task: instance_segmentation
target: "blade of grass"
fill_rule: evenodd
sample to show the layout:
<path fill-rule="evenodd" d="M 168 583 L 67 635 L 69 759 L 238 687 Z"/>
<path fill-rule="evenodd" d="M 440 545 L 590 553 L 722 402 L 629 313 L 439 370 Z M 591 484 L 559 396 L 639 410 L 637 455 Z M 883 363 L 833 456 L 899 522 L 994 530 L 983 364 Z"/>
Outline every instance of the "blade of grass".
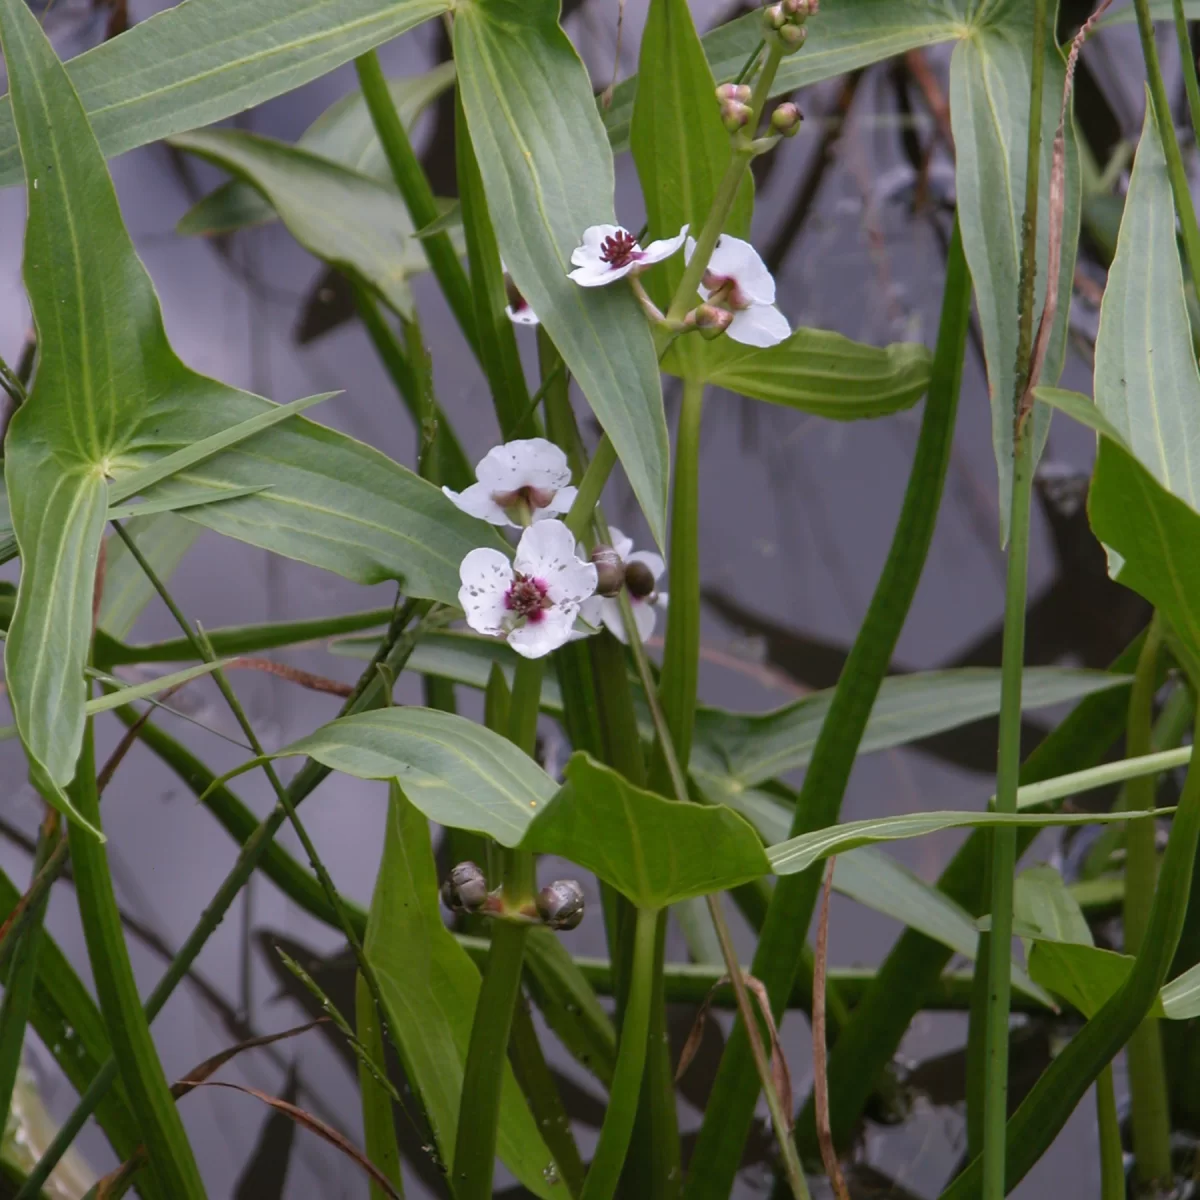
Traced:
<path fill-rule="evenodd" d="M 364 1130 L 364 1145 L 367 1158 L 390 1182 L 396 1194 L 403 1196 L 400 1156 L 391 1101 L 387 1091 L 377 1082 L 376 1073 L 386 1072 L 383 1040 L 379 1012 L 366 982 L 360 972 L 356 977 L 356 1030 L 359 1041 L 372 1057 L 376 1069 L 374 1073 L 364 1064 L 360 1063 L 358 1072 Z M 373 1179 L 369 1185 L 370 1200 L 387 1200 L 388 1195 Z"/>
<path fill-rule="evenodd" d="M 1200 145 L 1200 81 L 1197 77 L 1197 65 L 1191 42 L 1183 0 L 1173 0 L 1173 16 L 1186 92 L 1194 139 Z"/>

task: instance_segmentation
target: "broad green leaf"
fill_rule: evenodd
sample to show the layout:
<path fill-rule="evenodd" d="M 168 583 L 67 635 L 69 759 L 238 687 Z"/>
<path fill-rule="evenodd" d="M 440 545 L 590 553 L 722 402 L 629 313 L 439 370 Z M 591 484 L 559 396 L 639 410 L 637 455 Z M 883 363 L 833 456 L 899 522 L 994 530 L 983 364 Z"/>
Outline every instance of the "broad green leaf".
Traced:
<path fill-rule="evenodd" d="M 967 33 L 960 5 L 950 0 L 855 0 L 851 3 L 827 4 L 808 26 L 808 37 L 803 50 L 783 61 L 771 92 L 777 96 L 911 50 L 952 40 Z M 713 75 L 718 83 L 734 79 L 762 37 L 761 16 L 756 11 L 724 24 L 701 39 Z M 615 150 L 626 148 L 639 78 L 634 76 L 615 88 L 612 105 L 602 114 Z"/>
<path fill-rule="evenodd" d="M 360 90 L 339 99 L 309 126 L 296 142 L 296 148 L 393 187 L 394 180 Z M 177 231 L 187 235 L 226 233 L 275 220 L 278 214 L 269 201 L 250 184 L 238 179 L 227 182 L 199 201 L 178 223 Z M 455 81 L 454 63 L 449 61 L 419 75 L 389 80 L 389 92 L 404 125 L 410 127 L 423 110 Z M 403 231 L 407 232 L 411 225 L 406 209 Z"/>
<path fill-rule="evenodd" d="M 1200 964 L 1197 964 L 1161 988 L 1160 996 L 1165 1014 L 1168 1018 L 1181 1020 L 1190 1019 L 1200 1016 Z"/>
<path fill-rule="evenodd" d="M 892 857 L 865 845 L 839 857 L 834 876 L 834 889 L 861 904 L 897 920 L 969 959 L 975 959 L 979 941 L 976 922 L 966 909 L 937 888 L 926 883 Z M 773 785 L 771 791 L 754 788 L 728 795 L 726 803 L 751 821 L 767 845 L 787 839 L 792 817 L 791 807 L 775 793 L 782 785 Z M 1012 966 L 1013 987 L 1047 1004 L 1050 998 L 1033 983 L 1015 960 Z M 782 792 L 794 799 L 795 793 L 789 788 Z"/>
<path fill-rule="evenodd" d="M 743 346 L 726 337 L 709 342 L 695 336 L 682 339 L 664 356 L 663 369 L 672 374 L 696 378 L 748 397 L 833 419 L 848 420 L 882 416 L 909 408 L 925 393 L 930 377 L 931 353 L 923 346 L 901 342 L 884 348 L 866 346 L 829 331 L 801 328 L 779 345 L 765 349 Z M 688 357 L 681 357 L 680 347 L 691 346 Z"/>
<path fill-rule="evenodd" d="M 1130 182 L 1114 258 L 1103 297 L 1095 356 L 1095 403 L 1140 463 L 1167 489 L 1197 509 L 1200 505 L 1200 384 L 1177 244 L 1175 208 L 1162 144 L 1152 103 L 1147 93 L 1146 116 Z"/>
<path fill-rule="evenodd" d="M 1035 980 L 1068 1002 L 1086 1018 L 1091 1019 L 1126 980 L 1134 961 L 1134 957 L 1088 945 L 1050 940 L 1036 940 L 1030 953 L 1030 972 Z M 1165 1016 L 1160 998 L 1147 1015 L 1152 1018 Z"/>
<path fill-rule="evenodd" d="M 226 118 L 305 84 L 451 7 L 447 0 L 232 0 L 188 0 L 134 25 L 130 30 L 73 59 L 67 68 L 105 156 L 114 156 L 144 144 Z M 21 169 L 11 112 L 0 108 L 0 187 L 20 183 Z"/>
<path fill-rule="evenodd" d="M 1077 900 L 1068 888 L 1059 872 L 1052 867 L 1044 864 L 1024 870 L 1016 877 L 1014 892 L 1014 916 L 1017 921 L 1036 929 L 1043 937 L 1058 942 L 1066 942 L 1091 946 L 1093 942 L 1092 932 Z"/>
<path fill-rule="evenodd" d="M 557 788 L 548 775 L 508 740 L 479 724 L 453 714 L 416 707 L 394 707 L 338 719 L 269 757 L 309 756 L 333 769 L 364 779 L 397 780 L 411 803 L 438 824 L 485 833 L 507 847 L 519 844 L 536 812 L 554 798 Z"/>
<path fill-rule="evenodd" d="M 438 903 L 438 880 L 426 818 L 395 787 L 391 787 L 383 854 L 368 922 L 364 949 L 379 979 L 390 1035 L 399 1044 L 405 1072 L 428 1118 L 440 1160 L 447 1165 L 453 1161 L 463 1074 L 480 984 L 479 971 L 443 923 Z M 545 1169 L 552 1160 L 506 1060 L 498 1135 L 498 1154 L 526 1188 L 541 1197 L 565 1196 L 565 1187 L 548 1183 Z"/>
<path fill-rule="evenodd" d="M 97 626 L 115 640 L 122 641 L 129 636 L 140 613 L 157 593 L 121 538 L 114 533 L 105 542 L 105 583 Z M 171 513 L 162 513 L 134 524 L 127 532 L 162 581 L 167 582 L 201 531 L 198 526 Z"/>
<path fill-rule="evenodd" d="M 224 129 L 183 134 L 171 139 L 173 145 L 207 159 L 255 187 L 271 203 L 291 233 L 308 251 L 373 291 L 399 315 L 413 316 L 413 300 L 407 278 L 426 265 L 421 246 L 405 234 L 410 225 L 405 204 L 395 188 L 288 144 L 254 134 Z"/>
<path fill-rule="evenodd" d="M 178 360 L 166 339 L 154 290 L 128 238 L 102 155 L 66 75 L 41 36 L 29 36 L 9 64 L 22 152 L 30 162 L 25 272 L 41 353 L 31 398 L 15 415 L 7 435 L 5 480 L 23 566 L 19 596 L 4 655 L 11 700 L 35 782 L 55 804 L 69 807 L 62 788 L 73 776 L 84 722 L 83 666 L 90 636 L 92 592 L 99 547 L 110 498 L 130 495 L 166 468 L 192 459 L 214 439 L 243 437 L 248 420 L 269 425 L 281 412 L 274 404 L 194 374 Z M 190 520 L 366 583 L 404 577 L 409 593 L 454 602 L 462 555 L 494 534 L 453 507 L 437 489 L 376 452 L 335 432 L 293 417 L 157 485 L 160 498 L 201 487 L 269 487 L 267 492 L 188 511 Z"/>
<path fill-rule="evenodd" d="M 861 846 L 922 836 L 949 829 L 977 827 L 1017 827 L 1038 828 L 1118 821 L 1146 814 L 1122 812 L 1091 814 L 1047 814 L 940 811 L 848 822 L 796 837 L 768 848 L 768 854 L 774 873 L 782 875 L 797 873 L 828 857 Z M 1155 810 L 1164 815 L 1174 812 L 1173 807 Z"/>
<path fill-rule="evenodd" d="M 566 782 L 548 805 L 543 805 L 521 840 L 522 849 L 559 855 L 589 869 L 640 908 L 660 908 L 684 899 L 734 887 L 770 871 L 758 834 L 745 819 L 726 808 L 667 799 L 629 784 L 617 773 L 578 751 L 565 769 Z"/>
<path fill-rule="evenodd" d="M 691 760 L 692 771 L 705 788 L 715 787 L 714 798 L 722 798 L 722 788 L 750 787 L 783 772 L 807 765 L 832 699 L 832 689 L 812 694 L 775 711 L 759 715 L 734 714 L 704 708 L 697 712 L 696 747 Z M 884 680 L 858 751 L 866 753 L 905 744 L 994 714 L 999 711 L 1000 673 L 994 668 L 967 668 L 888 677 Z M 1022 702 L 1029 709 L 1070 701 L 1125 682 L 1126 678 L 1106 672 L 1058 668 L 1029 668 L 1023 677 Z"/>
<path fill-rule="evenodd" d="M 614 446 L 657 542 L 664 544 L 669 463 L 668 444 L 656 358 L 648 324 L 631 290 L 623 284 L 583 289 L 567 278 L 571 254 L 588 226 L 614 222 L 612 155 L 597 111 L 588 74 L 558 23 L 558 0 L 481 0 L 458 8 L 455 20 L 455 51 L 460 93 L 502 256 L 514 282 L 543 323 Z"/>
<path fill-rule="evenodd" d="M 732 142 L 721 121 L 715 94 L 715 81 L 695 29 L 687 0 L 651 0 L 639 54 L 640 82 L 633 105 L 631 147 L 645 200 L 650 237 L 673 237 L 685 223 L 698 238 L 718 188 L 732 159 Z M 661 309 L 665 312 L 684 272 L 684 256 L 678 253 L 646 274 L 645 287 Z M 724 230 L 738 237 L 748 237 L 753 206 L 753 179 L 746 170 Z M 673 356 L 695 377 L 698 348 L 705 344 L 701 338 L 689 337 L 677 341 Z"/>
<path fill-rule="evenodd" d="M 1012 479 L 1014 399 L 1020 262 L 1026 171 L 1034 0 L 972 0 L 968 32 L 953 50 L 950 80 L 951 117 L 956 149 L 957 213 L 976 298 L 987 363 L 994 448 L 1000 486 L 1001 541 L 1007 541 Z M 1066 138 L 1066 183 L 1058 310 L 1041 378 L 1047 385 L 1056 381 L 1062 369 L 1080 215 L 1080 174 L 1072 124 L 1068 119 Z M 1049 190 L 1053 136 L 1058 124 L 1064 81 L 1064 63 L 1053 40 L 1048 38 L 1043 105 L 1039 203 L 1035 327 L 1044 301 L 1049 219 Z M 1035 452 L 1039 454 L 1049 428 L 1049 412 L 1035 411 Z"/>

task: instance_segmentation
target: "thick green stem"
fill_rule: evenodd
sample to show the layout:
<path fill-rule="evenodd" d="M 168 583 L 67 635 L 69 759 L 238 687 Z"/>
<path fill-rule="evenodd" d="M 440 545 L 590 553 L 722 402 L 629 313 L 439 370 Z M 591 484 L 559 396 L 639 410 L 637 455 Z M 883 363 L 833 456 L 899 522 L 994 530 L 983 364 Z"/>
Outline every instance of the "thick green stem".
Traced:
<path fill-rule="evenodd" d="M 1131 1105 L 1132 1139 L 1137 1179 L 1148 1188 L 1167 1183 L 1172 1177 L 1171 1134 L 1168 1087 L 1159 1021 L 1151 1017 L 1141 1023 L 1126 1049 Z M 1125 832 L 1126 858 L 1123 916 L 1125 953 L 1136 955 L 1143 945 L 1150 919 L 1158 873 L 1155 817 L 1128 821 Z M 1129 758 L 1151 753 L 1154 697 L 1158 689 L 1159 659 L 1164 645 L 1160 618 L 1155 615 L 1147 632 L 1131 691 L 1125 753 Z M 1150 774 L 1125 784 L 1126 807 L 1132 811 L 1154 808 L 1158 778 Z"/>
<path fill-rule="evenodd" d="M 223 919 L 287 818 L 284 807 L 278 804 L 244 841 L 236 862 L 145 1003 L 146 1021 L 153 1021 Z M 393 677 L 403 668 L 418 638 L 406 629 L 415 616 L 424 616 L 431 605 L 410 601 L 396 615 L 376 657 L 368 664 L 340 715 L 366 710 L 377 704 L 383 688 L 380 666 Z M 36 1200 L 53 1169 L 104 1096 L 118 1073 L 116 1059 L 108 1059 L 39 1160 L 15 1200 Z M 297 806 L 331 773 L 330 768 L 308 759 L 288 786 L 289 800 Z"/>
<path fill-rule="evenodd" d="M 524 943 L 528 928 L 524 923 L 498 920 L 493 923 L 491 946 L 480 990 L 465 1065 L 451 1181 L 456 1200 L 491 1200 L 501 1091 L 506 1063 L 512 1016 L 520 991 Z"/>
<path fill-rule="evenodd" d="M 396 184 L 418 231 L 433 223 L 440 215 L 437 203 L 393 101 L 376 52 L 372 49 L 354 61 L 363 95 Z M 475 325 L 471 286 L 447 232 L 439 232 L 423 239 L 422 244 L 431 269 L 473 353 L 479 358 L 480 350 Z"/>
<path fill-rule="evenodd" d="M 993 836 L 991 871 L 991 931 L 988 939 L 983 1146 L 986 1200 L 1003 1200 L 1008 1078 L 1009 1015 L 1011 980 L 1013 882 L 1016 854 L 1015 830 L 995 830 Z M 1020 764 L 1021 687 L 1023 670 L 1029 528 L 1033 467 L 1033 429 L 1028 428 L 1018 435 L 1015 451 L 1002 658 L 1001 699 L 996 804 L 998 812 L 1016 812 Z"/>
<path fill-rule="evenodd" d="M 1172 108 L 1160 67 L 1149 0 L 1134 0 L 1134 4 L 1146 71 L 1159 132 L 1163 145 L 1177 213 L 1179 218 L 1188 269 L 1195 287 L 1200 287 L 1200 231 L 1191 195 L 1187 174 L 1171 117 Z M 1190 47 L 1185 54 L 1185 59 L 1190 59 Z"/>
<path fill-rule="evenodd" d="M 970 303 L 969 279 L 957 226 L 948 255 L 947 280 L 933 374 L 910 478 L 889 554 L 867 613 L 840 678 L 797 801 L 791 836 L 835 824 L 864 730 L 916 590 L 934 528 L 952 443 Z M 737 1026 L 726 1047 L 694 1152 L 685 1194 L 688 1200 L 728 1200 L 754 1113 L 758 1082 L 743 1028 Z M 779 879 L 767 911 L 752 969 L 767 989 L 777 1020 L 793 990 L 821 880 L 820 870 Z M 810 1110 L 796 1129 L 806 1139 L 813 1128 Z M 870 1092 L 878 1072 L 856 1081 Z M 839 1078 L 831 1066 L 831 1085 Z"/>
<path fill-rule="evenodd" d="M 1192 50 L 1191 42 L 1183 0 L 1173 0 L 1173 16 L 1181 62 L 1181 69 L 1184 77 L 1194 140 L 1200 145 L 1200 81 L 1197 76 L 1197 65 Z"/>
<path fill-rule="evenodd" d="M 204 1200 L 206 1191 L 150 1033 L 148 1016 L 143 1012 L 127 949 L 104 844 L 80 824 L 70 820 L 67 830 L 79 909 L 99 1004 L 131 1107 L 140 1128 L 151 1167 L 164 1193 L 179 1200 Z M 76 778 L 70 789 L 72 801 L 85 820 L 99 830 L 101 823 L 94 760 L 92 721 L 88 721 Z"/>
<path fill-rule="evenodd" d="M 609 1200 L 615 1193 L 632 1135 L 645 1063 L 650 1020 L 651 1000 L 656 972 L 657 911 L 638 908 L 635 927 L 631 985 L 622 1027 L 617 1060 L 607 1108 L 598 1143 L 582 1192 L 582 1200 Z"/>
<path fill-rule="evenodd" d="M 696 243 L 666 315 L 667 322 L 680 322 L 696 300 L 697 290 L 736 198 L 739 187 L 755 152 L 741 140 L 735 140 L 733 154 L 715 194 L 703 228 L 696 237 Z M 748 139 L 753 137 L 783 55 L 782 45 L 772 38 L 762 70 L 756 78 L 750 106 L 752 115 L 746 127 Z"/>

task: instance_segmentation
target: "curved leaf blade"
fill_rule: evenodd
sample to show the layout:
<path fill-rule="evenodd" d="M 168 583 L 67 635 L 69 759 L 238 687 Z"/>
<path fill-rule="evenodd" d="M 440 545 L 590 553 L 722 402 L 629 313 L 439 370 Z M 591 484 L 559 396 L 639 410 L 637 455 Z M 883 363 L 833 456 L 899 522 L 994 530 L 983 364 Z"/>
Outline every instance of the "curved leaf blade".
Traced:
<path fill-rule="evenodd" d="M 658 369 L 648 324 L 631 291 L 623 285 L 583 289 L 567 278 L 571 255 L 587 226 L 614 222 L 612 156 L 597 112 L 587 72 L 558 23 L 558 0 L 479 0 L 458 10 L 455 23 L 455 49 L 461 98 L 489 202 L 497 241 L 512 279 L 542 321 L 615 448 L 656 540 L 664 544 L 669 454 Z"/>
<path fill-rule="evenodd" d="M 541 768 L 505 738 L 465 718 L 438 710 L 397 706 L 338 719 L 271 756 L 308 755 L 327 766 L 362 779 L 395 780 L 413 805 L 438 824 L 484 833 L 506 846 L 519 845 L 536 813 L 554 798 L 557 786 Z"/>
<path fill-rule="evenodd" d="M 733 887 L 765 874 L 770 869 L 757 833 L 745 819 L 726 807 L 669 800 L 628 783 L 622 776 L 578 751 L 566 766 L 566 784 L 536 816 L 521 842 L 523 849 L 560 855 L 592 871 L 640 908 L 658 909 L 682 900 Z"/>
<path fill-rule="evenodd" d="M 451 8 L 447 0 L 202 0 L 188 0 L 139 23 L 125 33 L 71 60 L 66 67 L 106 158 L 147 143 L 226 118 L 315 79 L 364 52 Z M 0 106 L 0 187 L 20 183 L 21 167 L 11 113 Z"/>
<path fill-rule="evenodd" d="M 664 358 L 663 369 L 671 374 L 698 379 L 748 397 L 840 421 L 882 416 L 910 408 L 927 390 L 933 357 L 925 346 L 901 342 L 884 348 L 870 347 L 829 331 L 801 328 L 779 345 L 766 349 L 739 345 L 727 337 L 708 342 L 693 337 L 684 340 L 692 345 L 689 357 L 681 359 L 676 345 Z"/>

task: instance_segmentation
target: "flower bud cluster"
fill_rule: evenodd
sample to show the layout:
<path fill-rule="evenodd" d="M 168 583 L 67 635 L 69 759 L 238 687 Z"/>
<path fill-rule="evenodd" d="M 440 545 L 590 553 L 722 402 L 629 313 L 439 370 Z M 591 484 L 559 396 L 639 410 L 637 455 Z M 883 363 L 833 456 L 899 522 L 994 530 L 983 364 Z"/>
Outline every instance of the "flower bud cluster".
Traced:
<path fill-rule="evenodd" d="M 585 897 L 581 885 L 575 880 L 556 880 L 539 891 L 532 906 L 516 912 L 506 912 L 499 894 L 490 892 L 484 872 L 475 862 L 463 861 L 453 867 L 441 886 L 441 898 L 444 905 L 453 913 L 478 913 L 527 920 L 537 919 L 553 930 L 562 931 L 574 929 L 582 922 L 585 911 Z"/>
<path fill-rule="evenodd" d="M 749 123 L 753 114 L 751 106 L 752 90 L 749 86 L 729 83 L 716 87 L 716 95 L 720 108 L 721 121 L 730 133 L 736 133 Z"/>
<path fill-rule="evenodd" d="M 802 48 L 806 39 L 805 21 L 818 12 L 818 0 L 781 0 L 762 9 L 762 23 L 766 35 L 774 40 L 786 56 Z"/>

